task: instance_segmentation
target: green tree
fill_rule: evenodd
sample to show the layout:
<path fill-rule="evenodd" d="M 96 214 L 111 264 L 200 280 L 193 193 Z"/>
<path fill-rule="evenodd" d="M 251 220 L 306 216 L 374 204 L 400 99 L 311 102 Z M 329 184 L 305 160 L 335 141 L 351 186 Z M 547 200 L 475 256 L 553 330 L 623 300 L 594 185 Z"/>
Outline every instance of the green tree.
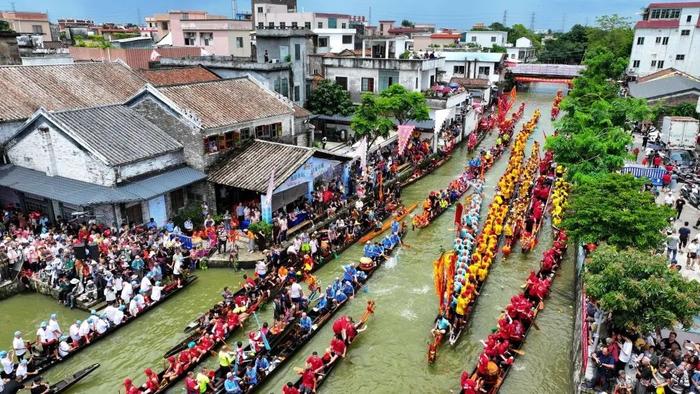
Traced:
<path fill-rule="evenodd" d="M 0 20 L 0 31 L 12 31 L 8 22 L 3 20 Z"/>
<path fill-rule="evenodd" d="M 394 84 L 377 95 L 369 93 L 363 95 L 361 101 L 354 114 L 351 125 L 357 139 L 367 136 L 369 148 L 380 137 L 387 137 L 394 126 L 394 120 L 400 124 L 405 124 L 410 121 L 429 120 L 429 109 L 426 104 L 425 98 L 422 93 L 409 91 L 401 85 Z"/>
<path fill-rule="evenodd" d="M 557 35 L 556 39 L 545 42 L 542 51 L 537 55 L 540 62 L 547 63 L 570 64 L 580 64 L 583 59 L 585 53 L 588 45 L 588 31 L 586 27 L 577 24 L 573 26 L 569 32 Z"/>
<path fill-rule="evenodd" d="M 533 46 L 538 50 L 541 46 L 541 40 L 540 36 L 533 31 L 521 24 L 515 24 L 508 31 L 508 36 L 507 41 L 512 44 L 515 44 L 516 40 L 522 37 L 525 37 L 531 40 Z"/>
<path fill-rule="evenodd" d="M 656 205 L 652 194 L 641 191 L 645 181 L 627 174 L 604 173 L 583 177 L 573 188 L 569 207 L 566 212 L 562 225 L 569 233 L 572 238 L 584 243 L 597 242 L 601 241 L 622 248 L 633 246 L 643 250 L 647 250 L 658 247 L 664 239 L 662 232 L 668 225 L 668 219 L 674 215 L 674 211 L 669 207 Z"/>
<path fill-rule="evenodd" d="M 696 111 L 696 104 L 687 103 L 683 103 L 673 106 L 659 104 L 655 105 L 652 109 L 653 119 L 658 120 L 664 116 L 683 116 L 692 117 L 698 119 L 699 117 Z"/>
<path fill-rule="evenodd" d="M 316 114 L 322 114 L 330 116 L 337 115 L 349 116 L 353 113 L 354 107 L 350 98 L 350 94 L 339 85 L 329 80 L 322 80 L 316 89 L 312 91 L 308 101 L 308 109 Z"/>
<path fill-rule="evenodd" d="M 401 26 L 406 27 L 411 27 L 409 28 L 415 27 L 415 23 L 409 20 L 405 19 L 401 21 Z"/>
<path fill-rule="evenodd" d="M 683 278 L 678 271 L 668 269 L 664 257 L 632 249 L 620 250 L 608 245 L 601 245 L 593 254 L 585 266 L 584 281 L 587 295 L 598 301 L 602 309 L 611 313 L 613 325 L 617 328 L 622 328 L 645 334 L 661 328 L 673 328 L 678 322 L 686 328 L 691 326 L 694 317 L 700 313 L 700 283 Z"/>
<path fill-rule="evenodd" d="M 588 43 L 590 48 L 605 48 L 613 53 L 615 56 L 627 59 L 630 54 L 633 42 L 634 32 L 629 18 L 620 16 L 615 14 L 598 17 L 596 21 L 596 28 L 589 29 L 588 38 Z"/>
<path fill-rule="evenodd" d="M 489 25 L 489 29 L 495 31 L 502 31 L 509 32 L 510 30 L 510 28 L 499 22 L 495 22 Z"/>
<path fill-rule="evenodd" d="M 490 52 L 497 53 L 507 53 L 507 48 L 499 45 L 493 44 L 491 50 L 490 48 Z"/>

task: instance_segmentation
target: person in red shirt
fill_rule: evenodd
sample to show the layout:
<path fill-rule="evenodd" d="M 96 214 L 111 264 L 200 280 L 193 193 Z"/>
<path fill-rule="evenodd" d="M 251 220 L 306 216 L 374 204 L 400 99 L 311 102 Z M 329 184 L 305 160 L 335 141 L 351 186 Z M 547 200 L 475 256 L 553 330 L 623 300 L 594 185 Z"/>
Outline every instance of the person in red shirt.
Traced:
<path fill-rule="evenodd" d="M 126 394 L 137 394 L 142 392 L 139 388 L 134 386 L 132 380 L 129 378 L 125 378 L 123 383 L 124 385 Z"/>
<path fill-rule="evenodd" d="M 331 341 L 331 349 L 334 355 L 336 356 L 345 357 L 347 348 L 344 341 L 340 338 L 336 337 Z"/>
<path fill-rule="evenodd" d="M 282 393 L 285 394 L 300 394 L 300 393 L 299 389 L 296 388 L 292 382 L 287 382 L 285 386 L 283 386 Z"/>
<path fill-rule="evenodd" d="M 228 329 L 229 331 L 234 329 L 239 326 L 241 326 L 240 315 L 232 311 L 228 311 L 230 312 L 227 315 L 227 321 Z"/>
<path fill-rule="evenodd" d="M 463 370 L 460 381 L 462 390 L 462 394 L 478 394 L 478 387 L 477 382 L 470 378 L 469 373 Z"/>
<path fill-rule="evenodd" d="M 197 382 L 196 383 L 194 372 L 190 371 L 185 379 L 185 389 L 187 394 L 199 394 L 199 390 Z"/>
<path fill-rule="evenodd" d="M 336 320 L 333 324 L 332 328 L 334 333 L 336 337 L 339 337 L 346 341 L 348 337 L 348 325 L 351 324 L 348 316 L 344 315 Z"/>
<path fill-rule="evenodd" d="M 146 368 L 144 371 L 146 378 L 147 379 L 145 384 L 146 388 L 149 392 L 153 392 L 157 391 L 160 385 L 159 384 L 159 380 L 157 374 L 150 368 Z"/>
<path fill-rule="evenodd" d="M 324 363 L 320 356 L 319 358 L 317 351 L 314 351 L 311 356 L 308 357 L 306 361 L 307 366 L 311 368 L 315 373 L 323 373 Z"/>
<path fill-rule="evenodd" d="M 314 393 L 316 392 L 316 375 L 312 369 L 306 367 L 301 373 L 301 389 L 303 392 Z"/>

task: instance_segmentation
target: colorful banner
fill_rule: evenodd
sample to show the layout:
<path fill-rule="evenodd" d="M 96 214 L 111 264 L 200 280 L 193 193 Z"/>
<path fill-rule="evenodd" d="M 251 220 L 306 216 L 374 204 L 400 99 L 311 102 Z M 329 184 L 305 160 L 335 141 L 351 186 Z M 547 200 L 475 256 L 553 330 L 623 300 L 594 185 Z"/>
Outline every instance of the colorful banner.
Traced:
<path fill-rule="evenodd" d="M 416 127 L 413 125 L 398 125 L 398 155 L 402 155 L 405 149 L 413 131 Z"/>

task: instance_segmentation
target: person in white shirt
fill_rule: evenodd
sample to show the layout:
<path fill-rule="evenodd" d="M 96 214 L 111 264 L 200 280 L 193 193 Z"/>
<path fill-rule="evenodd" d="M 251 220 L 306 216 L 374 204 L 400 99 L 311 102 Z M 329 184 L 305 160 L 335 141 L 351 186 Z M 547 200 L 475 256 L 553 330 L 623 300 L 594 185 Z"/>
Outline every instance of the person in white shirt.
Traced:
<path fill-rule="evenodd" d="M 105 288 L 103 293 L 105 297 L 106 303 L 110 304 L 116 301 L 116 294 L 112 286 L 108 284 L 106 288 Z"/>
<path fill-rule="evenodd" d="M 91 317 L 81 323 L 80 325 L 78 334 L 81 339 L 86 343 L 90 343 L 90 338 L 92 331 L 92 324 Z"/>
<path fill-rule="evenodd" d="M 114 322 L 115 313 L 117 312 L 117 308 L 113 305 L 111 304 L 106 307 L 105 308 L 103 312 L 105 316 L 105 318 L 109 320 L 110 322 Z"/>
<path fill-rule="evenodd" d="M 143 292 L 147 292 L 151 289 L 152 285 L 148 275 L 144 275 L 142 279 L 141 280 L 140 287 L 140 291 Z"/>
<path fill-rule="evenodd" d="M 98 335 L 101 335 L 105 333 L 109 327 L 108 323 L 103 319 L 99 317 L 96 317 L 94 321 L 95 332 L 96 331 Z"/>
<path fill-rule="evenodd" d="M 22 359 L 25 354 L 26 354 L 28 350 L 26 341 L 22 338 L 22 334 L 19 330 L 14 333 L 13 343 L 13 347 L 14 353 L 18 359 Z"/>
<path fill-rule="evenodd" d="M 57 320 L 57 316 L 54 312 L 53 314 L 51 314 L 47 329 L 48 329 L 56 340 L 63 334 L 59 324 Z"/>
<path fill-rule="evenodd" d="M 121 298 L 124 304 L 129 304 L 130 300 L 133 295 L 133 289 L 132 284 L 127 281 L 123 283 L 123 288 L 121 294 Z"/>
<path fill-rule="evenodd" d="M 125 315 L 124 312 L 125 308 L 122 304 L 117 310 L 114 315 L 114 319 L 112 320 L 115 326 L 121 324 L 124 319 Z"/>
<path fill-rule="evenodd" d="M 5 351 L 0 351 L 0 364 L 2 367 L 2 378 L 11 379 L 14 371 L 14 365 L 12 361 L 12 354 Z"/>
<path fill-rule="evenodd" d="M 123 288 L 123 279 L 121 275 L 117 275 L 114 280 L 114 284 L 113 286 L 115 293 L 121 292 Z"/>
<path fill-rule="evenodd" d="M 260 260 L 256 263 L 255 270 L 256 274 L 260 277 L 261 280 L 265 279 L 265 277 L 267 273 L 267 265 L 264 260 Z"/>
<path fill-rule="evenodd" d="M 290 287 L 290 297 L 292 302 L 296 304 L 300 304 L 302 300 L 303 292 L 301 285 L 295 281 L 294 281 Z"/>
<path fill-rule="evenodd" d="M 17 366 L 17 368 L 15 372 L 15 378 L 20 379 L 25 380 L 28 375 L 28 369 L 27 365 L 28 361 L 26 359 L 22 359 Z"/>
<path fill-rule="evenodd" d="M 137 294 L 135 295 L 133 300 L 135 301 L 137 306 L 139 310 L 139 312 L 143 310 L 146 305 L 143 289 Z"/>
<path fill-rule="evenodd" d="M 71 339 L 75 345 L 79 344 L 80 340 L 79 330 L 81 325 L 81 320 L 76 320 L 76 322 L 69 327 L 69 335 Z"/>
<path fill-rule="evenodd" d="M 60 338 L 60 340 L 58 350 L 59 356 L 63 358 L 67 356 L 72 350 L 71 346 L 69 345 L 67 341 L 68 337 L 64 336 Z"/>
<path fill-rule="evenodd" d="M 152 287 L 151 292 L 150 298 L 152 302 L 156 302 L 160 300 L 161 299 L 163 287 L 159 281 L 156 281 L 154 286 Z"/>
<path fill-rule="evenodd" d="M 133 299 L 129 302 L 128 306 L 129 305 L 128 311 L 130 315 L 134 317 L 138 315 L 139 311 L 139 309 L 137 303 L 135 299 Z"/>

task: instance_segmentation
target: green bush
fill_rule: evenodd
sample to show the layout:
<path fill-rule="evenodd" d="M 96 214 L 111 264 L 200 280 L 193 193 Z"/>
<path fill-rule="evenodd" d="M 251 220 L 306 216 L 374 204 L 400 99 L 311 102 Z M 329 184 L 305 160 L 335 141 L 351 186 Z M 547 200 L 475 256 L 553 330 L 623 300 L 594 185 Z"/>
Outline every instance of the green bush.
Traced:
<path fill-rule="evenodd" d="M 257 222 L 250 225 L 249 228 L 251 231 L 255 233 L 260 232 L 265 235 L 266 239 L 268 239 L 268 240 L 272 238 L 272 225 L 261 220 Z"/>
<path fill-rule="evenodd" d="M 189 218 L 193 223 L 195 228 L 199 227 L 203 225 L 203 218 L 201 212 L 201 205 L 194 203 L 196 204 L 189 204 L 186 206 L 175 216 L 173 218 L 174 223 L 182 229 L 184 230 L 184 222 Z"/>

